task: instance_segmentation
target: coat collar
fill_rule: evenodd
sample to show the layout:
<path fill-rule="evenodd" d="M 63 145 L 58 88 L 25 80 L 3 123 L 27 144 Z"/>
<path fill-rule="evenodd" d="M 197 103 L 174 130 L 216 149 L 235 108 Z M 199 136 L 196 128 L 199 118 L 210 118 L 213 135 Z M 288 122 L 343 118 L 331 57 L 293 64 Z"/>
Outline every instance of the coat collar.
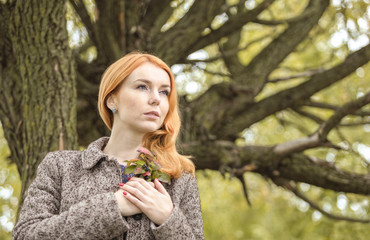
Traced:
<path fill-rule="evenodd" d="M 107 160 L 108 160 L 108 155 L 103 152 L 102 150 L 107 143 L 109 139 L 109 137 L 102 137 L 89 144 L 91 145 L 86 149 L 82 152 L 82 165 L 83 169 L 90 169 L 94 167 L 103 157 Z"/>

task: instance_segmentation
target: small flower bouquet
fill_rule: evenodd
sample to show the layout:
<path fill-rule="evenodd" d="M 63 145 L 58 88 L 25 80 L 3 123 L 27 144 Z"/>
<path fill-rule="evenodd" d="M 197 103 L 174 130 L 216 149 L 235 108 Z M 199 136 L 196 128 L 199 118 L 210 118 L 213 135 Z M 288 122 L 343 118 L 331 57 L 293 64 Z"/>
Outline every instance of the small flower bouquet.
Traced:
<path fill-rule="evenodd" d="M 147 181 L 153 181 L 157 178 L 161 181 L 166 183 L 170 183 L 170 177 L 168 174 L 161 171 L 161 167 L 157 160 L 157 157 L 155 153 L 143 147 L 138 149 L 139 155 L 138 159 L 124 160 L 127 164 L 123 174 L 128 174 L 133 173 L 137 177 L 143 178 Z"/>

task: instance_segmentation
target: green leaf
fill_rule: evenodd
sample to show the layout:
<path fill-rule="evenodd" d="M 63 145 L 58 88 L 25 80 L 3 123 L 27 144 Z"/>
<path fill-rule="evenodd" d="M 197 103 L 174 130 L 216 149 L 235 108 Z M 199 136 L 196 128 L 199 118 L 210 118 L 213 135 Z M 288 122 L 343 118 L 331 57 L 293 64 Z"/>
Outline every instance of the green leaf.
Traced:
<path fill-rule="evenodd" d="M 129 174 L 133 172 L 134 172 L 135 168 L 136 170 L 136 165 L 133 165 L 126 167 L 124 171 L 124 174 Z"/>
<path fill-rule="evenodd" d="M 153 171 L 151 177 L 153 181 L 154 179 L 159 177 L 159 171 Z"/>
<path fill-rule="evenodd" d="M 153 170 L 159 170 L 160 168 L 160 166 L 154 162 L 151 162 L 149 167 Z"/>
<path fill-rule="evenodd" d="M 146 163 L 142 160 L 139 160 L 135 163 L 139 166 L 141 166 L 145 164 Z"/>
<path fill-rule="evenodd" d="M 170 176 L 168 174 L 161 172 L 159 175 L 158 179 L 163 182 L 168 183 L 170 183 Z"/>
<path fill-rule="evenodd" d="M 145 169 L 144 169 L 140 167 L 139 167 L 134 170 L 134 174 L 141 174 L 146 172 Z"/>

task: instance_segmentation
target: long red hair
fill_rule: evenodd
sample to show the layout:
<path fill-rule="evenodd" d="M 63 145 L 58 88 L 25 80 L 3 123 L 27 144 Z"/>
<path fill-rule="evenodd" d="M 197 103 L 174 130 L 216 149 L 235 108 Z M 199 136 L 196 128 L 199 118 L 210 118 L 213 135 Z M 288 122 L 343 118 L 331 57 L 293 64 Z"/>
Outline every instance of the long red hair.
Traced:
<path fill-rule="evenodd" d="M 99 91 L 98 104 L 99 113 L 107 127 L 111 130 L 113 123 L 113 113 L 107 106 L 106 102 L 110 94 L 115 92 L 127 77 L 129 75 L 138 67 L 144 63 L 149 62 L 166 71 L 170 78 L 171 88 L 169 99 L 169 110 L 161 128 L 153 132 L 150 132 L 145 135 L 143 139 L 143 146 L 155 152 L 162 167 L 162 170 L 167 173 L 173 178 L 179 178 L 184 171 L 194 173 L 195 169 L 193 162 L 188 157 L 178 153 L 176 147 L 176 141 L 181 125 L 179 114 L 176 89 L 173 75 L 169 67 L 160 59 L 154 55 L 136 52 L 133 52 L 126 55 L 115 62 L 107 68 L 102 77 Z"/>

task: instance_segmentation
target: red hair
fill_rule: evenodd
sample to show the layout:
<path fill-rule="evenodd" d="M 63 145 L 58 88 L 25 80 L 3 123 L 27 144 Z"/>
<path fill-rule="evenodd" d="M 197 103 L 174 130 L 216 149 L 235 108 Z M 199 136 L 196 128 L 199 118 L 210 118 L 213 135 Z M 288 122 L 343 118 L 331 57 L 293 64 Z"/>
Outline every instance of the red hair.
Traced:
<path fill-rule="evenodd" d="M 160 59 L 154 55 L 136 52 L 133 52 L 126 55 L 109 66 L 103 74 L 99 90 L 98 105 L 99 113 L 107 127 L 111 130 L 113 123 L 113 113 L 107 106 L 106 102 L 109 95 L 117 90 L 126 78 L 129 75 L 138 67 L 144 63 L 149 62 L 166 71 L 169 76 L 171 85 L 171 89 L 169 97 L 169 109 L 167 115 L 164 120 L 162 127 L 156 131 L 145 134 L 143 140 L 143 146 L 153 151 L 157 154 L 159 163 L 161 164 L 163 171 L 167 173 L 174 178 L 179 178 L 184 171 L 194 173 L 195 169 L 193 162 L 189 158 L 178 153 L 175 146 L 177 137 L 180 129 L 181 123 L 179 115 L 176 89 L 173 75 L 169 67 Z"/>

